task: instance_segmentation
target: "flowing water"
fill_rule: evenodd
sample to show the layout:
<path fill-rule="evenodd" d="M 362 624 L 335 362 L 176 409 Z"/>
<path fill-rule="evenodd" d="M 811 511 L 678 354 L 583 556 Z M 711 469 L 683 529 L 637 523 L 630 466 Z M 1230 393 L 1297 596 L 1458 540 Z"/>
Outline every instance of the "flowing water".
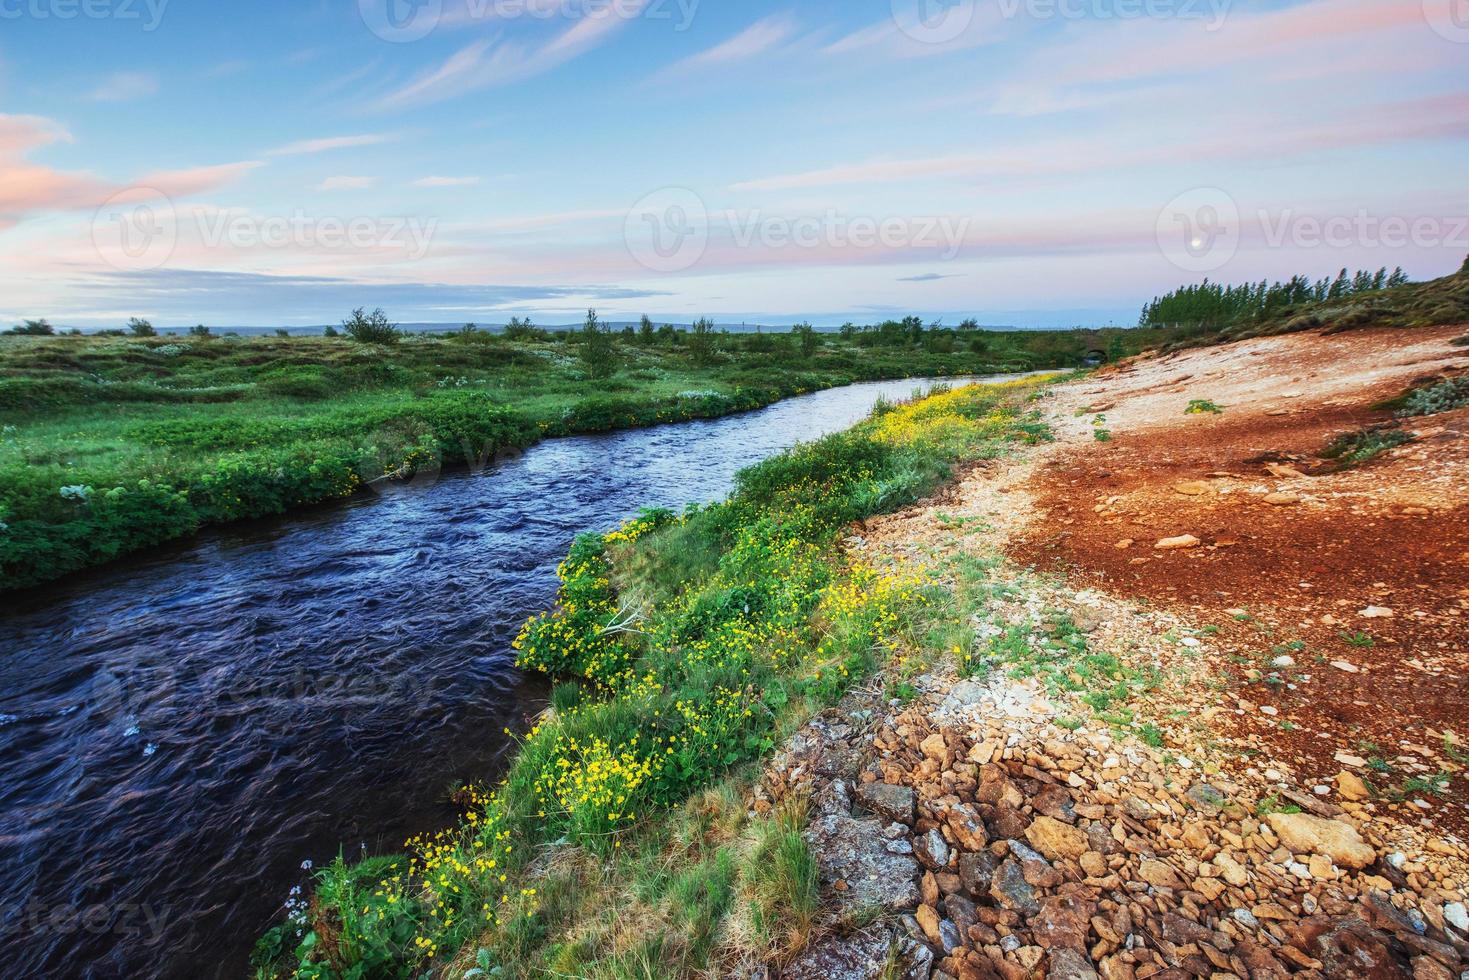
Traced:
<path fill-rule="evenodd" d="M 309 877 L 301 863 L 397 849 L 408 835 L 449 825 L 456 814 L 447 797 L 456 784 L 497 774 L 510 744 L 502 730 L 523 725 L 544 703 L 544 689 L 515 670 L 509 643 L 525 618 L 554 601 L 555 567 L 578 531 L 614 527 L 646 505 L 675 508 L 723 497 L 738 470 L 804 440 L 846 427 L 867 414 L 878 397 L 905 398 L 918 382 L 866 383 L 805 396 L 736 417 L 545 442 L 474 474 L 457 474 L 285 518 L 209 533 L 189 543 L 0 603 L 0 959 L 5 977 L 242 977 L 252 941 L 277 917 L 289 889 Z"/>

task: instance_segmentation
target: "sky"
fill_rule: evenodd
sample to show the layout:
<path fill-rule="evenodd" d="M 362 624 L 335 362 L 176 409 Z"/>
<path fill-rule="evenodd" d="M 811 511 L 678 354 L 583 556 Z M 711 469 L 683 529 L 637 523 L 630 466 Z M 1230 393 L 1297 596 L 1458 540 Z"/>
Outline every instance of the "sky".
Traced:
<path fill-rule="evenodd" d="M 1146 298 L 1187 282 L 1332 275 L 1339 267 L 1401 267 L 1420 280 L 1457 270 L 1469 247 L 1469 0 L 417 0 L 0 0 L 0 322 L 47 316 L 55 324 L 116 327 L 135 315 L 161 325 L 304 325 L 337 322 L 354 307 L 380 307 L 401 322 L 574 322 L 593 306 L 607 319 L 862 323 L 905 314 L 1031 326 L 1132 323 Z"/>

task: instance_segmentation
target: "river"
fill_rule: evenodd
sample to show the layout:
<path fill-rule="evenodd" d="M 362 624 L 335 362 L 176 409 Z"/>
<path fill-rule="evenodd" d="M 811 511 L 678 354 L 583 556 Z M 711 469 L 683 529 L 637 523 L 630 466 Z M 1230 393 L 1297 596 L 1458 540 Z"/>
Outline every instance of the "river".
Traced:
<path fill-rule="evenodd" d="M 498 773 L 511 746 L 502 730 L 522 728 L 544 703 L 544 688 L 515 671 L 510 643 L 524 619 L 554 602 L 556 565 L 578 531 L 613 528 L 645 506 L 674 507 L 723 498 L 740 469 L 796 444 L 849 426 L 867 414 L 878 397 L 906 398 L 920 381 L 863 383 L 803 396 L 743 415 L 593 436 L 549 440 L 476 473 L 447 474 L 276 520 L 237 525 L 25 595 L 5 597 L 0 622 L 0 957 L 7 978 L 241 978 L 253 940 L 276 918 L 289 889 L 309 877 L 301 864 L 398 848 L 406 836 L 449 824 L 456 814 L 447 797 L 455 785 Z"/>

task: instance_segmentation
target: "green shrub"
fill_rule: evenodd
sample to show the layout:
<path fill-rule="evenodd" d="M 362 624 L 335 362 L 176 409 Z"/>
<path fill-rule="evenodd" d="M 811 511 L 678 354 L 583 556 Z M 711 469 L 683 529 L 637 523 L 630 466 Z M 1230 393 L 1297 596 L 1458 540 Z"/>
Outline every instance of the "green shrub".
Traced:
<path fill-rule="evenodd" d="M 365 313 L 363 308 L 357 308 L 352 312 L 351 316 L 342 322 L 342 331 L 355 341 L 362 343 L 389 345 L 399 343 L 401 336 L 396 325 L 392 324 L 381 308 L 374 309 L 371 313 Z"/>

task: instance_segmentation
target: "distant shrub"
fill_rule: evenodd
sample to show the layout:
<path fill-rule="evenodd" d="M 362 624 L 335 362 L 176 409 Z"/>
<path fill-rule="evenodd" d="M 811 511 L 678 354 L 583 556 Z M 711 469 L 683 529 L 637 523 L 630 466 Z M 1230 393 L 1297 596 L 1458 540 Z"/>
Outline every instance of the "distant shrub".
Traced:
<path fill-rule="evenodd" d="M 44 318 L 39 320 L 25 320 L 23 324 L 12 328 L 8 333 L 19 335 L 44 336 L 54 335 L 54 329 Z"/>
<path fill-rule="evenodd" d="M 529 317 L 523 320 L 518 317 L 512 317 L 504 332 L 505 337 L 515 340 L 545 340 L 548 336 L 547 331 L 534 326 Z"/>
<path fill-rule="evenodd" d="M 616 342 L 607 326 L 600 321 L 595 310 L 589 310 L 585 324 L 578 338 L 581 346 L 579 356 L 590 378 L 605 378 L 611 376 L 617 369 L 617 351 Z"/>
<path fill-rule="evenodd" d="M 211 333 L 209 328 L 202 324 L 200 324 L 190 328 L 189 334 L 198 337 L 210 337 Z"/>
<path fill-rule="evenodd" d="M 1431 415 L 1464 407 L 1469 404 L 1469 375 L 1449 379 L 1431 386 L 1417 389 L 1409 394 L 1402 409 L 1397 413 L 1399 417 L 1411 417 Z"/>
<path fill-rule="evenodd" d="M 135 336 L 140 337 L 151 337 L 156 336 L 156 331 L 152 324 L 147 320 L 134 317 L 130 319 L 127 325 L 128 330 Z"/>
<path fill-rule="evenodd" d="M 384 311 L 380 308 L 375 309 L 370 313 L 366 313 L 363 308 L 357 308 L 342 324 L 342 330 L 356 342 L 389 345 L 398 343 L 401 338 L 401 334 L 395 325 L 390 322 Z"/>

